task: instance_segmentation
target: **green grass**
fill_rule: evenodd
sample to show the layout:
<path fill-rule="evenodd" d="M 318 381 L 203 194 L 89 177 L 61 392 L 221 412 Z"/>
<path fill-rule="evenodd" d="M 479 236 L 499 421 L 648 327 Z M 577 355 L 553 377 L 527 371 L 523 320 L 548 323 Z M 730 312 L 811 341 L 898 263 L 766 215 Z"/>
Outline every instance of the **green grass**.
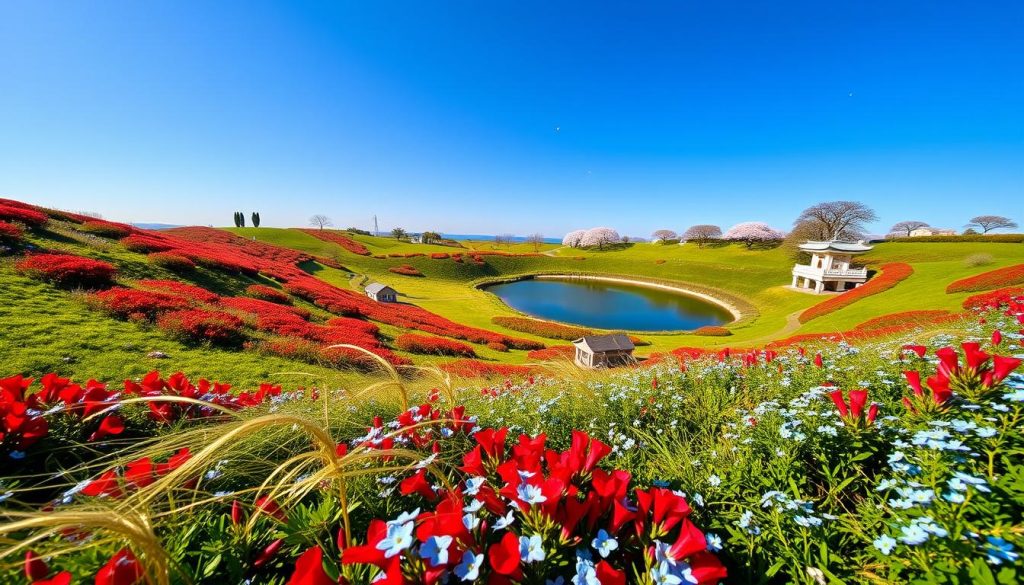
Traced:
<path fill-rule="evenodd" d="M 734 333 L 728 337 L 707 337 L 684 334 L 639 333 L 653 344 L 637 351 L 641 355 L 687 346 L 712 347 L 753 345 L 795 334 L 845 330 L 881 314 L 923 309 L 958 310 L 966 294 L 946 295 L 943 288 L 952 280 L 992 269 L 1024 262 L 1024 244 L 976 243 L 885 242 L 860 258 L 873 266 L 895 261 L 911 263 L 916 273 L 898 286 L 803 325 L 794 322 L 794 315 L 828 297 L 789 290 L 790 274 L 794 261 L 784 248 L 747 250 L 743 245 L 707 246 L 648 243 L 615 246 L 605 250 L 580 250 L 546 244 L 546 257 L 519 257 L 485 256 L 486 266 L 420 257 L 379 259 L 344 253 L 338 258 L 345 266 L 371 280 L 386 282 L 401 291 L 403 300 L 462 323 L 557 344 L 562 343 L 503 329 L 490 322 L 494 316 L 519 314 L 492 295 L 472 286 L 484 281 L 534 273 L 609 274 L 694 285 L 700 289 L 717 289 L 739 297 L 756 307 L 758 317 L 728 326 Z M 455 251 L 450 248 L 396 242 L 391 238 L 355 237 L 375 253 Z M 308 237 L 295 230 L 261 230 L 254 231 L 261 240 L 282 245 Z M 405 277 L 388 272 L 387 268 L 408 263 L 422 272 L 426 278 Z M 528 361 L 522 352 L 501 354 L 480 350 L 486 358 L 515 362 Z M 993 256 L 993 263 L 980 267 L 968 267 L 964 259 L 979 252 Z M 493 242 L 464 242 L 468 249 L 490 249 Z M 324 273 L 329 282 L 350 286 L 346 277 Z M 532 252 L 532 247 L 524 244 L 512 246 L 511 251 Z"/>

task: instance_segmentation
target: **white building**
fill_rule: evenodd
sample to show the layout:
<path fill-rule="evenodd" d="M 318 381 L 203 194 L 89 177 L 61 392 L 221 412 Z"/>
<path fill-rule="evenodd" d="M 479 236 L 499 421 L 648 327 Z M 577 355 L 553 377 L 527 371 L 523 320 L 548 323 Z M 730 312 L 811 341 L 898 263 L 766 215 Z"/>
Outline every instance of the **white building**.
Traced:
<path fill-rule="evenodd" d="M 810 265 L 795 264 L 792 273 L 792 288 L 813 289 L 816 294 L 826 291 L 844 291 L 862 284 L 867 281 L 867 269 L 850 267 L 853 256 L 872 250 L 872 246 L 866 245 L 862 241 L 848 242 L 834 240 L 832 241 L 808 241 L 800 246 L 800 250 L 812 254 Z"/>
<path fill-rule="evenodd" d="M 627 364 L 633 361 L 632 351 L 636 348 L 627 335 L 620 333 L 585 336 L 572 342 L 575 347 L 575 363 L 581 367 L 592 368 L 601 368 Z"/>
<path fill-rule="evenodd" d="M 392 303 L 397 302 L 397 291 L 391 287 L 378 283 L 373 283 L 365 287 L 364 291 L 368 297 L 378 302 L 387 302 Z"/>
<path fill-rule="evenodd" d="M 909 237 L 911 237 L 945 235 L 956 235 L 956 230 L 941 228 L 935 228 L 926 226 L 912 230 L 909 234 Z"/>

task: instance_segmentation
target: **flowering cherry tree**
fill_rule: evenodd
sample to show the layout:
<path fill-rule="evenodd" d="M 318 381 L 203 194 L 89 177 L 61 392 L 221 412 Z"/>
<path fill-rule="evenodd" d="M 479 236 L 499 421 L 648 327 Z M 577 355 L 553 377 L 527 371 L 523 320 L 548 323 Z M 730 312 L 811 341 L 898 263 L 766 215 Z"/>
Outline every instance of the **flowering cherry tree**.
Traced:
<path fill-rule="evenodd" d="M 723 239 L 727 240 L 743 242 L 748 249 L 752 247 L 754 243 L 770 241 L 777 241 L 783 239 L 784 235 L 781 231 L 772 228 L 763 222 L 743 222 L 733 226 L 723 235 Z"/>
<path fill-rule="evenodd" d="M 580 247 L 580 242 L 583 237 L 586 233 L 586 230 L 574 230 L 565 235 L 562 242 L 562 246 L 576 247 Z"/>
<path fill-rule="evenodd" d="M 590 247 L 597 246 L 600 250 L 604 245 L 619 242 L 621 238 L 617 231 L 611 228 L 603 227 L 595 227 L 586 231 L 579 243 L 579 247 Z"/>

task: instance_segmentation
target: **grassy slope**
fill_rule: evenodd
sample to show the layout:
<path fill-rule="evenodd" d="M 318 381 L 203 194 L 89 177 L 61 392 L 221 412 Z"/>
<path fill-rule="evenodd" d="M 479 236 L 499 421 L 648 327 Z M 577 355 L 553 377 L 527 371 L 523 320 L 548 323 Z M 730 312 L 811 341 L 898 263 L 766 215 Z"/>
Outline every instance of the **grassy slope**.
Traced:
<path fill-rule="evenodd" d="M 862 259 L 875 266 L 895 260 L 913 264 L 916 273 L 895 288 L 800 326 L 792 321 L 792 316 L 827 297 L 788 290 L 793 262 L 784 249 L 748 250 L 738 245 L 701 248 L 691 245 L 639 244 L 607 250 L 579 250 L 546 245 L 548 257 L 486 257 L 486 266 L 425 258 L 398 258 L 378 259 L 345 253 L 338 257 L 350 270 L 397 287 L 405 300 L 462 323 L 490 329 L 503 329 L 490 323 L 493 316 L 517 314 L 494 296 L 473 288 L 470 284 L 487 279 L 534 272 L 597 273 L 628 275 L 680 282 L 721 289 L 739 295 L 757 307 L 760 317 L 733 327 L 733 337 L 715 338 L 681 334 L 640 334 L 654 344 L 640 353 L 666 350 L 684 345 L 705 346 L 740 346 L 796 333 L 840 331 L 882 314 L 919 309 L 957 310 L 966 294 L 946 295 L 943 288 L 954 279 L 1003 266 L 1024 262 L 1024 246 L 1018 244 L 960 243 L 882 243 Z M 262 229 L 229 230 L 287 246 L 304 236 L 313 242 L 301 242 L 299 249 L 311 252 L 323 243 L 295 230 Z M 452 248 L 401 243 L 389 238 L 355 237 L 375 254 L 442 251 L 453 252 Z M 425 274 L 425 278 L 406 277 L 387 272 L 387 267 L 409 263 Z M 978 253 L 991 254 L 993 263 L 980 267 L 969 267 L 964 259 Z M 524 361 L 522 353 L 500 354 L 483 349 L 482 356 L 507 361 Z M 336 284 L 342 283 L 341 276 L 325 271 L 322 277 Z M 491 244 L 467 241 L 466 247 L 490 250 Z M 512 251 L 530 252 L 533 248 L 525 244 L 513 246 Z"/>

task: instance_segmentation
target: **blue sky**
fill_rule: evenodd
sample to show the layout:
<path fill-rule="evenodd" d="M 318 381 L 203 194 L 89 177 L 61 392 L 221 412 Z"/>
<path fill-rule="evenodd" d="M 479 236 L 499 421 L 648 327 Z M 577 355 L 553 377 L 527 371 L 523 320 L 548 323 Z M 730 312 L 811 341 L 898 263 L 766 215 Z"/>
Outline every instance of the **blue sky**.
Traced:
<path fill-rule="evenodd" d="M 879 233 L 901 219 L 919 219 L 940 227 L 960 227 L 973 215 L 993 212 L 1024 220 L 1024 4 L 1018 2 L 553 2 L 60 2 L 8 0 L 0 4 L 0 195 L 68 209 L 96 211 L 113 220 L 225 225 L 234 210 L 260 210 L 265 226 L 305 225 L 311 213 L 327 213 L 340 226 L 369 227 L 375 213 L 382 226 L 454 233 L 542 233 L 555 237 L 570 229 L 605 224 L 632 235 L 695 224 L 762 220 L 785 229 L 805 206 L 822 200 L 859 199 L 879 211 Z"/>

